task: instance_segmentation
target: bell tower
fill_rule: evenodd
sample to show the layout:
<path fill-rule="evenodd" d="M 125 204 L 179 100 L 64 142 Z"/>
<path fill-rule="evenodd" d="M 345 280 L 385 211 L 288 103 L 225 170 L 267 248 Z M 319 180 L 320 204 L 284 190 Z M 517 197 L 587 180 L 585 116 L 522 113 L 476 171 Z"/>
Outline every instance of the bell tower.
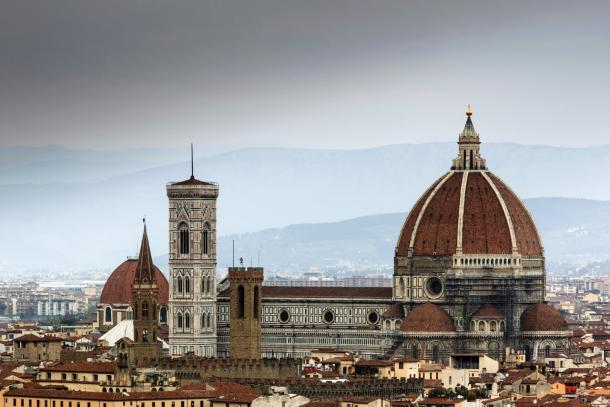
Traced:
<path fill-rule="evenodd" d="M 261 359 L 261 321 L 262 301 L 261 296 L 262 292 L 263 272 L 263 267 L 230 267 L 228 271 L 230 291 L 230 357 L 238 359 Z"/>
<path fill-rule="evenodd" d="M 139 367 L 149 367 L 154 366 L 161 356 L 161 346 L 157 339 L 158 315 L 157 306 L 158 290 L 154 267 L 147 234 L 146 224 L 144 228 L 135 275 L 132 285 L 132 297 L 134 336 L 133 342 L 122 339 L 117 343 L 118 354 L 115 375 L 115 381 L 120 385 L 130 386 L 135 369 Z"/>
<path fill-rule="evenodd" d="M 191 145 L 191 177 L 185 181 L 169 183 L 166 188 L 169 201 L 169 333 L 170 354 L 175 355 L 183 355 L 188 353 L 215 358 L 217 342 L 216 311 L 216 213 L 219 184 L 199 180 L 194 177 Z"/>

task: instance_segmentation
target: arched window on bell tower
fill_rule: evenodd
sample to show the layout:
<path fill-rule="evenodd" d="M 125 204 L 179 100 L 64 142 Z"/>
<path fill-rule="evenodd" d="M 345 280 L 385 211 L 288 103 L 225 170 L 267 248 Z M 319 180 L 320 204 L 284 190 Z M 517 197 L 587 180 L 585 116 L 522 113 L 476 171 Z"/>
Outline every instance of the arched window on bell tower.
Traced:
<path fill-rule="evenodd" d="M 190 238 L 189 233 L 189 229 L 187 224 L 183 222 L 178 226 L 179 244 L 179 253 L 182 254 L 189 254 L 190 252 L 189 248 Z"/>
<path fill-rule="evenodd" d="M 210 251 L 210 225 L 207 223 L 205 223 L 203 228 L 202 235 L 202 253 L 205 255 L 209 255 Z"/>

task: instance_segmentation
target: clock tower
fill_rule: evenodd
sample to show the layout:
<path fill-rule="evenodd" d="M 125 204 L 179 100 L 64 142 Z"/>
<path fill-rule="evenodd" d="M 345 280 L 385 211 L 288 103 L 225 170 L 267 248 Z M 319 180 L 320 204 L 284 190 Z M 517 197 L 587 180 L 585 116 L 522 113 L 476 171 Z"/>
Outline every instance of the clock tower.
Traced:
<path fill-rule="evenodd" d="M 217 341 L 216 316 L 216 206 L 219 189 L 218 184 L 198 180 L 192 174 L 190 178 L 184 181 L 167 184 L 167 194 L 169 201 L 169 335 L 170 351 L 172 355 L 183 355 L 188 353 L 215 358 Z"/>

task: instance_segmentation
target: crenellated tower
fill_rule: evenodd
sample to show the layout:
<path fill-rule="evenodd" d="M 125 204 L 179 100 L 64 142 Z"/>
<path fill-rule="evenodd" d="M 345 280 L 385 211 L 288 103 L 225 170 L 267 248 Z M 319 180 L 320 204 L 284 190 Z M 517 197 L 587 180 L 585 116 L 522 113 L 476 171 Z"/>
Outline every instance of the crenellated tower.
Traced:
<path fill-rule="evenodd" d="M 169 201 L 169 281 L 170 285 L 169 304 L 170 319 L 169 324 L 169 333 L 170 351 L 172 355 L 183 355 L 188 353 L 215 358 L 217 340 L 216 313 L 216 212 L 219 189 L 218 184 L 197 180 L 192 173 L 190 178 L 184 181 L 167 184 L 167 194 Z"/>
<path fill-rule="evenodd" d="M 230 289 L 230 357 L 237 359 L 259 359 L 261 355 L 261 330 L 262 288 L 264 273 L 262 267 L 229 267 L 228 274 Z"/>

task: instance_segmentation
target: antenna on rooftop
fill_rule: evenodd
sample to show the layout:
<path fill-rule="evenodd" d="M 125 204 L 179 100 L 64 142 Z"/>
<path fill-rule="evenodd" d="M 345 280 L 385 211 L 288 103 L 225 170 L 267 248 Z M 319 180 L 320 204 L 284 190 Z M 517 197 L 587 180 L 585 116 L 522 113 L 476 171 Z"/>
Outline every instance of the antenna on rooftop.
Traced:
<path fill-rule="evenodd" d="M 194 167 L 193 150 L 193 143 L 191 143 L 191 178 L 194 178 Z"/>

